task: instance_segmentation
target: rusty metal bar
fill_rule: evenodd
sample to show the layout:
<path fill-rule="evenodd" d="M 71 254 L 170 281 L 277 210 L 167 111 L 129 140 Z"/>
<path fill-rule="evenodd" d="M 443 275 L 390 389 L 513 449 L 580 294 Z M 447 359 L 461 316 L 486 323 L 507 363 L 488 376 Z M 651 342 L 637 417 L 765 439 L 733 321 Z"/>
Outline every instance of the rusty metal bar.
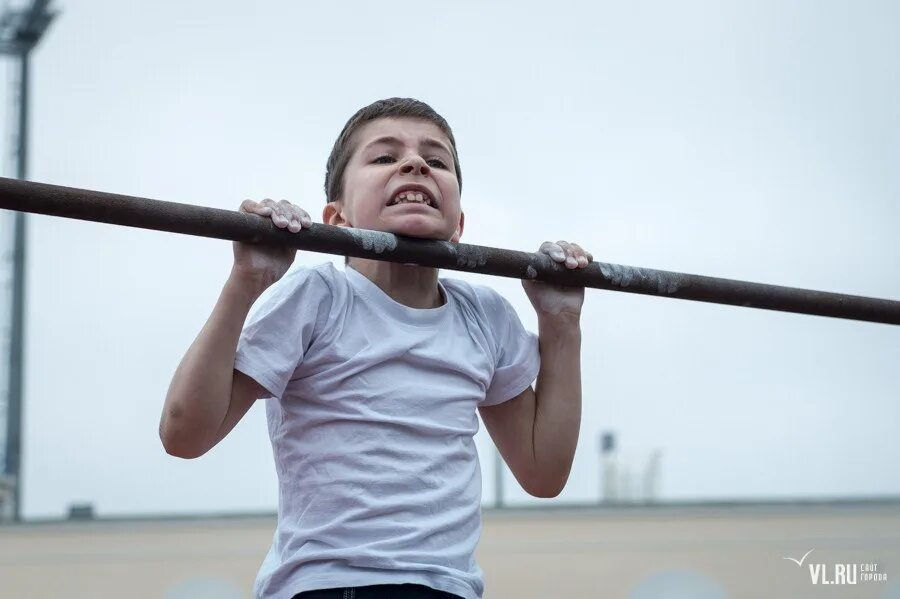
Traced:
<path fill-rule="evenodd" d="M 286 245 L 302 250 L 426 266 L 522 279 L 533 279 L 552 283 L 772 310 L 900 325 L 900 301 L 832 293 L 599 262 L 593 262 L 585 268 L 570 270 L 555 263 L 546 255 L 491 247 L 405 237 L 389 233 L 317 224 L 298 233 L 278 228 L 269 219 L 240 212 L 4 178 L 0 178 L 0 208 L 112 224 L 260 244 Z"/>

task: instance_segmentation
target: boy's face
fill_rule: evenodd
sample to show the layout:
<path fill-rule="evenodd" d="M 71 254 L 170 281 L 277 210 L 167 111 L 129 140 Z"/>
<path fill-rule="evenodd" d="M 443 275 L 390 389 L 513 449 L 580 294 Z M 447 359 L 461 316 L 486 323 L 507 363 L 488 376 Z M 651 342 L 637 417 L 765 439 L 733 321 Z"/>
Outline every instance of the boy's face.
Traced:
<path fill-rule="evenodd" d="M 455 173 L 450 142 L 437 125 L 425 120 L 406 118 L 380 118 L 365 124 L 353 136 L 354 152 L 345 170 L 342 198 L 327 204 L 323 212 L 323 221 L 328 224 L 395 233 L 408 236 L 457 242 L 463 232 L 464 216 L 461 209 L 459 185 Z M 411 194 L 403 201 L 396 201 L 404 189 Z M 426 201 L 417 203 L 418 196 Z"/>

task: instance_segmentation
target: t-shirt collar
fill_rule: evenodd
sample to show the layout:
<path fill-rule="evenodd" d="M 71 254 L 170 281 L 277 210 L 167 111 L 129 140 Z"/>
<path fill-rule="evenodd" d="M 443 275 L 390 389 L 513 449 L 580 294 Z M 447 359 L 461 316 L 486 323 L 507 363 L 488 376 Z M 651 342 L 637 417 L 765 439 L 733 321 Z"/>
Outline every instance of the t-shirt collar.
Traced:
<path fill-rule="evenodd" d="M 449 311 L 450 305 L 453 300 L 439 277 L 438 284 L 440 292 L 444 299 L 444 304 L 435 308 L 413 308 L 397 302 L 367 277 L 347 264 L 345 270 L 347 278 L 354 287 L 376 305 L 380 311 L 401 322 L 418 326 L 435 324 L 441 321 Z"/>

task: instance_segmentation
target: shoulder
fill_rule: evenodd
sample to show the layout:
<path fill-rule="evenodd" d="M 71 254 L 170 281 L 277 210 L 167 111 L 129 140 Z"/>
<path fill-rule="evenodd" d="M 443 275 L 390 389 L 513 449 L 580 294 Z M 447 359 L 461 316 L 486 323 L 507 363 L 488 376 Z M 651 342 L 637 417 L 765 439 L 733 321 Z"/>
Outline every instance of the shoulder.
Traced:
<path fill-rule="evenodd" d="M 494 330 L 495 336 L 506 332 L 510 315 L 515 314 L 515 310 L 509 301 L 497 291 L 489 286 L 451 278 L 442 278 L 441 281 L 448 290 L 461 303 L 470 307 L 478 321 L 486 322 L 487 328 Z"/>
<path fill-rule="evenodd" d="M 486 285 L 474 283 L 460 279 L 448 278 L 441 278 L 441 281 L 447 289 L 469 301 L 477 303 L 484 311 L 491 315 L 506 311 L 512 306 L 501 294 L 494 289 Z"/>
<path fill-rule="evenodd" d="M 334 289 L 344 277 L 343 273 L 335 268 L 334 264 L 330 262 L 326 262 L 321 264 L 310 266 L 300 266 L 289 271 L 284 275 L 279 283 L 283 283 L 283 287 L 287 290 L 294 291 L 304 288 L 313 288 L 317 287 L 328 290 Z"/>
<path fill-rule="evenodd" d="M 279 280 L 264 292 L 257 302 L 262 305 L 278 305 L 301 302 L 305 305 L 312 303 L 329 303 L 338 293 L 340 286 L 339 278 L 344 274 L 336 270 L 333 264 L 329 262 L 313 266 L 301 266 L 291 269 Z"/>

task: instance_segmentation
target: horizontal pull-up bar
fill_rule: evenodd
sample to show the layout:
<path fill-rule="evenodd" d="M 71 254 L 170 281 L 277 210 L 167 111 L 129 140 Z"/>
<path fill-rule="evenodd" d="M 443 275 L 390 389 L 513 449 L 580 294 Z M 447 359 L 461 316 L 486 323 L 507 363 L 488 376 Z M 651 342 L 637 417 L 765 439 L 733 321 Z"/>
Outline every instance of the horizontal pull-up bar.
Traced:
<path fill-rule="evenodd" d="M 516 278 L 689 300 L 900 325 L 900 301 L 841 294 L 627 266 L 594 261 L 584 268 L 570 270 L 554 262 L 547 255 L 459 243 L 406 237 L 383 232 L 316 224 L 295 233 L 277 227 L 270 219 L 247 213 L 31 182 L 0 177 L 0 208 L 70 218 L 258 244 L 285 245 L 303 250 Z"/>

